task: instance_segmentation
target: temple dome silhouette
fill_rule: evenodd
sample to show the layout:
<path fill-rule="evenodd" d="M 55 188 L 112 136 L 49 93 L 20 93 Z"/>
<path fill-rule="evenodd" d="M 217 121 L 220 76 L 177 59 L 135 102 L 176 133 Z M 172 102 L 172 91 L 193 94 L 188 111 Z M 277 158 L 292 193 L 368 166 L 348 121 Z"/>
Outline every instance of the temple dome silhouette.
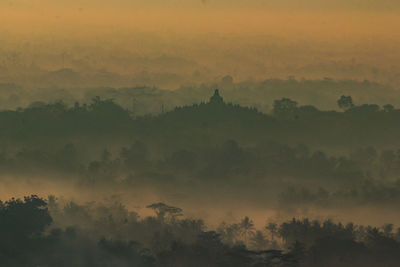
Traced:
<path fill-rule="evenodd" d="M 220 96 L 219 91 L 220 90 L 216 89 L 213 96 L 210 99 L 209 103 L 214 104 L 220 104 L 224 103 L 223 98 Z"/>

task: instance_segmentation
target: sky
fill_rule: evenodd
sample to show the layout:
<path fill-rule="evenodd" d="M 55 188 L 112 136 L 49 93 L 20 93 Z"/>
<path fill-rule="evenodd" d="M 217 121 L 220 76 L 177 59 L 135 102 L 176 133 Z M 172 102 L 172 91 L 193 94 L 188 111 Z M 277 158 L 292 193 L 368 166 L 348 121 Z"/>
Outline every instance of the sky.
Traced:
<path fill-rule="evenodd" d="M 226 74 L 234 75 L 243 80 L 251 77 L 259 79 L 275 77 L 297 76 L 315 78 L 327 76 L 338 78 L 368 79 L 397 85 L 400 80 L 398 66 L 400 59 L 400 36 L 396 34 L 400 26 L 400 1 L 394 0 L 171 0 L 72 0 L 68 1 L 38 0 L 0 0 L 0 57 L 0 61 L 10 73 L 2 75 L 9 77 L 25 71 L 15 66 L 15 53 L 19 56 L 19 66 L 34 64 L 44 70 L 53 71 L 67 65 L 60 62 L 61 54 L 69 53 L 76 63 L 90 57 L 111 58 L 121 50 L 145 58 L 166 56 L 192 62 L 209 73 L 205 79 L 211 79 L 213 71 L 217 77 Z M 103 59 L 99 69 L 124 74 L 130 71 L 155 71 L 153 67 L 145 66 L 133 61 L 134 68 L 126 66 L 125 71 Z M 344 71 L 355 64 L 361 65 L 369 71 L 360 70 L 355 74 Z M 77 66 L 70 62 L 67 66 L 82 71 L 84 65 Z M 9 82 L 13 79 L 0 77 L 0 81 Z M 188 75 L 182 67 L 178 75 Z M 317 68 L 327 70 L 323 73 L 312 70 Z M 329 72 L 332 65 L 340 69 Z M 199 70 L 190 69 L 191 74 Z"/>
<path fill-rule="evenodd" d="M 347 10 L 352 9 L 390 9 L 394 7 L 399 7 L 400 5 L 396 0 L 315 0 L 232 0 L 149 0 L 145 1 L 139 0 L 77 0 L 63 1 L 41 0 L 32 1 L 30 0 L 4 0 L 0 3 L 4 6 L 12 6 L 24 8 L 29 8 L 42 6 L 63 7 L 84 7 L 95 8 L 104 6 L 117 8 L 121 7 L 136 7 L 165 8 L 192 8 L 197 9 L 206 6 L 213 8 L 270 8 L 295 9 L 299 8 L 306 9 L 331 9 L 331 8 Z"/>
<path fill-rule="evenodd" d="M 386 31 L 382 24 L 392 29 L 390 23 L 398 23 L 398 13 L 400 6 L 400 2 L 396 0 L 266 0 L 152 0 L 145 1 L 133 0 L 78 0 L 62 1 L 40 0 L 1 0 L 0 5 L 2 28 L 12 30 L 19 28 L 28 31 L 36 25 L 40 25 L 44 31 L 49 27 L 68 24 L 76 27 L 83 28 L 96 25 L 148 29 L 167 29 L 176 31 L 194 29 L 210 30 L 217 29 L 244 32 L 249 31 L 268 32 L 272 26 L 282 30 L 286 27 L 304 31 L 312 31 L 318 26 L 322 27 L 327 24 L 334 24 L 338 26 L 345 26 L 341 30 L 365 31 L 369 29 L 374 32 L 378 30 Z"/>

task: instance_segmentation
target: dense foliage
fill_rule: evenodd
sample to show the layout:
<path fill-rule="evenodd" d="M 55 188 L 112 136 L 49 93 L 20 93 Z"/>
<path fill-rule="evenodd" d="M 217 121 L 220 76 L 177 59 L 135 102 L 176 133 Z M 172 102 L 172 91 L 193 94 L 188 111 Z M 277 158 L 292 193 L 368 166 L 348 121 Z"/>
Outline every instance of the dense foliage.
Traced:
<path fill-rule="evenodd" d="M 85 203 L 51 196 L 47 200 L 34 196 L 0 202 L 0 262 L 8 266 L 307 266 L 396 266 L 400 249 L 400 236 L 390 223 L 379 228 L 335 222 L 331 220 L 295 219 L 288 221 L 270 222 L 258 230 L 250 217 L 223 222 L 216 226 L 207 225 L 202 220 L 185 217 L 182 208 L 167 205 L 164 200 L 173 199 L 175 203 L 207 210 L 218 204 L 229 208 L 239 208 L 240 204 L 255 208 L 268 208 L 280 213 L 297 215 L 297 209 L 340 210 L 369 207 L 384 208 L 391 212 L 397 210 L 400 202 L 400 184 L 398 175 L 400 160 L 398 135 L 400 130 L 396 123 L 400 114 L 392 105 L 355 105 L 351 97 L 343 96 L 338 99 L 338 105 L 343 111 L 322 111 L 312 106 L 301 106 L 294 100 L 286 98 L 275 100 L 272 114 L 261 113 L 257 109 L 226 103 L 217 95 L 209 102 L 179 107 L 158 115 L 138 116 L 112 101 L 94 97 L 90 103 L 68 106 L 61 102 L 49 104 L 35 102 L 29 108 L 0 112 L 0 183 L 8 188 L 29 187 L 30 191 L 49 192 L 52 184 L 61 192 L 68 192 L 63 187 L 71 186 L 83 200 L 90 191 L 95 196 L 123 193 L 127 195 L 142 194 L 154 195 L 161 200 L 147 206 L 156 216 L 140 216 L 115 199 L 103 204 L 98 196 L 95 203 Z"/>
<path fill-rule="evenodd" d="M 400 249 L 400 235 L 394 231 L 393 225 L 385 225 L 381 228 L 365 227 L 349 223 L 345 225 L 327 220 L 322 222 L 296 219 L 278 224 L 270 222 L 262 229 L 257 230 L 250 218 L 246 217 L 237 223 L 229 224 L 223 223 L 215 230 L 210 229 L 200 220 L 177 217 L 177 213 L 183 211 L 178 208 L 159 203 L 148 206 L 156 211 L 157 216 L 140 218 L 137 213 L 127 210 L 124 205 L 116 200 L 107 203 L 87 204 L 83 205 L 73 202 L 61 202 L 51 195 L 47 201 L 36 196 L 30 196 L 23 199 L 12 199 L 2 204 L 0 209 L 2 236 L 6 234 L 8 238 L 1 238 L 0 261 L 6 266 L 156 266 L 311 266 L 397 266 Z"/>

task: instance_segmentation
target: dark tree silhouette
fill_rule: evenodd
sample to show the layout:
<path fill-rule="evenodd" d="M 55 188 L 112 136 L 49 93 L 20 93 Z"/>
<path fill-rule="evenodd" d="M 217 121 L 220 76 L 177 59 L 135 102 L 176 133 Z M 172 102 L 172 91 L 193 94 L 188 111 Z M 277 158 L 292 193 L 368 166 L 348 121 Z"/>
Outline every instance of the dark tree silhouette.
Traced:
<path fill-rule="evenodd" d="M 182 209 L 178 208 L 179 207 L 170 206 L 160 202 L 161 203 L 155 203 L 148 206 L 146 207 L 154 210 L 157 216 L 157 217 L 160 221 L 164 221 L 166 217 L 173 219 L 179 216 L 182 216 Z"/>
<path fill-rule="evenodd" d="M 394 106 L 390 104 L 387 104 L 383 106 L 383 110 L 386 112 L 390 112 L 394 111 Z"/>
<path fill-rule="evenodd" d="M 348 110 L 354 107 L 353 101 L 351 96 L 346 96 L 342 95 L 338 100 L 337 102 L 339 107 L 340 108 L 344 110 Z"/>
<path fill-rule="evenodd" d="M 293 113 L 297 108 L 298 103 L 288 98 L 282 98 L 282 99 L 274 101 L 273 110 L 274 114 L 277 115 L 283 115 Z"/>

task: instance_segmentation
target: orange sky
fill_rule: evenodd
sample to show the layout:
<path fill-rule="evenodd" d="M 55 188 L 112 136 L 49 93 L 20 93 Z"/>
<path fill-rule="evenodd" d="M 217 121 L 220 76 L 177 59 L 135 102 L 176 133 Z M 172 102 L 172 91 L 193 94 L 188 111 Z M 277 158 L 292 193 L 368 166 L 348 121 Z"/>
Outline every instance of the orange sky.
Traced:
<path fill-rule="evenodd" d="M 15 32 L 33 32 L 48 33 L 63 29 L 68 29 L 76 32 L 127 31 L 139 30 L 144 31 L 192 33 L 203 32 L 237 33 L 244 34 L 252 33 L 273 34 L 303 34 L 327 36 L 372 35 L 379 35 L 389 37 L 396 37 L 395 32 L 400 25 L 400 19 L 397 4 L 391 9 L 376 11 L 366 7 L 377 6 L 378 1 L 366 1 L 372 3 L 366 6 L 359 4 L 360 8 L 355 8 L 359 0 L 349 0 L 355 4 L 349 6 L 344 4 L 330 8 L 329 4 L 324 5 L 328 8 L 323 8 L 314 0 L 303 0 L 310 5 L 299 5 L 299 1 L 295 0 L 282 1 L 283 5 L 272 4 L 277 1 L 262 1 L 250 0 L 246 2 L 234 0 L 229 4 L 225 1 L 196 1 L 192 0 L 184 1 L 173 0 L 157 1 L 146 1 L 146 5 L 137 0 L 130 1 L 80 0 L 65 2 L 57 2 L 45 0 L 28 1 L 24 0 L 5 0 L 0 6 L 0 29 Z M 378 6 L 383 8 L 390 3 L 397 3 L 397 1 L 381 0 L 382 4 Z"/>
<path fill-rule="evenodd" d="M 265 75 L 285 77 L 289 75 L 295 75 L 315 78 L 326 75 L 339 78 L 352 78 L 351 74 L 345 75 L 332 73 L 329 68 L 338 61 L 340 65 L 338 72 L 347 73 L 341 70 L 354 62 L 365 65 L 369 69 L 380 68 L 381 77 L 372 76 L 362 70 L 355 74 L 354 79 L 375 79 L 383 82 L 398 80 L 397 68 L 400 61 L 400 35 L 396 33 L 400 27 L 400 1 L 388 0 L 328 0 L 324 1 L 312 0 L 242 0 L 162 0 L 150 0 L 146 1 L 132 0 L 81 0 L 61 1 L 39 0 L 3 0 L 0 4 L 0 40 L 5 53 L 19 53 L 23 62 L 22 54 L 28 54 L 24 44 L 30 43 L 28 65 L 33 61 L 42 68 L 55 70 L 61 66 L 59 60 L 50 58 L 46 61 L 41 54 L 53 52 L 53 58 L 60 58 L 60 53 L 76 51 L 76 47 L 86 46 L 88 53 L 92 53 L 91 45 L 103 49 L 102 54 L 93 57 L 113 56 L 107 49 L 120 51 L 127 50 L 145 57 L 165 55 L 192 60 L 217 75 L 234 74 L 243 79 L 250 77 L 265 78 Z M 316 69 L 319 64 L 329 65 L 323 73 L 316 72 L 311 73 L 309 69 Z M 107 61 L 100 68 L 121 73 L 121 69 L 113 68 Z M 152 70 L 135 62 L 131 69 L 151 71 Z M 74 54 L 76 60 L 86 58 L 82 51 L 81 55 Z M 296 66 L 296 70 L 286 70 L 287 66 Z M 152 39 L 147 36 L 158 36 Z M 125 68 L 126 72 L 132 71 Z"/>

